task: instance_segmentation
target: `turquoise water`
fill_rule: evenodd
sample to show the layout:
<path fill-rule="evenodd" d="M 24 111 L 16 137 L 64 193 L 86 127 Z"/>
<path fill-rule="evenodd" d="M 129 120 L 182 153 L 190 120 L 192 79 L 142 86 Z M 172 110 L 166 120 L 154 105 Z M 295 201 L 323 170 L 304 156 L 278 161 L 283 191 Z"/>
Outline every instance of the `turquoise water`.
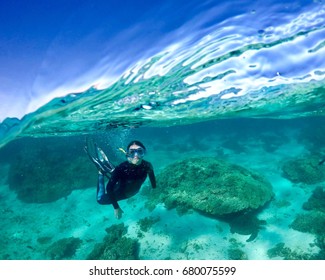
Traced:
<path fill-rule="evenodd" d="M 239 14 L 231 15 L 217 22 L 207 24 L 218 12 L 217 8 L 205 11 L 173 32 L 165 47 L 140 59 L 118 76 L 81 92 L 74 92 L 52 99 L 21 119 L 7 118 L 0 125 L 0 182 L 2 207 L 0 259 L 74 259 L 101 258 L 97 251 L 105 247 L 109 253 L 117 249 L 102 244 L 105 237 L 118 243 L 123 254 L 106 254 L 106 258 L 170 259 L 324 259 L 325 239 L 324 235 L 325 221 L 324 199 L 325 164 L 320 164 L 325 157 L 324 86 L 325 67 L 324 60 L 325 11 L 323 2 L 316 1 L 303 5 L 282 5 L 278 3 L 267 7 L 254 6 Z M 157 177 L 171 164 L 194 157 L 209 157 L 235 164 L 260 175 L 271 184 L 274 197 L 250 215 L 247 223 L 207 215 L 190 207 L 167 207 L 163 200 L 153 208 L 147 207 L 149 184 L 145 182 L 142 192 L 120 204 L 125 213 L 121 220 L 115 220 L 111 206 L 101 206 L 96 203 L 96 170 L 89 161 L 83 150 L 85 138 L 90 135 L 102 147 L 115 164 L 125 159 L 118 148 L 126 146 L 131 139 L 138 139 L 146 145 L 148 151 L 146 158 L 153 164 Z M 193 185 L 199 174 L 193 174 Z M 167 187 L 161 182 L 157 188 Z M 121 226 L 121 231 L 110 227 Z M 111 233 L 120 232 L 118 237 Z"/>
<path fill-rule="evenodd" d="M 197 124 L 164 128 L 123 128 L 91 135 L 116 164 L 124 160 L 123 154 L 116 149 L 123 147 L 132 139 L 140 139 L 147 147 L 147 158 L 153 165 L 158 178 L 166 167 L 179 161 L 199 157 L 208 157 L 238 165 L 263 177 L 271 184 L 274 198 L 250 216 L 239 214 L 239 222 L 211 216 L 196 211 L 191 207 L 166 208 L 164 200 L 154 195 L 167 186 L 159 181 L 157 188 L 150 193 L 156 198 L 149 197 L 150 187 L 148 180 L 143 186 L 141 192 L 130 199 L 119 202 L 124 214 L 121 220 L 115 219 L 112 207 L 99 205 L 96 201 L 96 169 L 83 151 L 85 136 L 48 137 L 42 138 L 24 138 L 12 142 L 0 151 L 1 165 L 1 201 L 2 207 L 0 255 L 2 259 L 81 259 L 94 258 L 143 259 L 324 259 L 324 187 L 325 165 L 317 165 L 325 156 L 324 121 L 324 117 L 289 120 L 245 119 L 211 121 Z M 111 245 L 116 243 L 122 255 L 107 254 L 103 256 L 94 249 L 101 246 L 110 252 L 117 252 Z M 192 177 L 183 178 L 196 184 L 199 174 L 194 172 Z M 285 165 L 291 161 L 291 176 L 285 175 Z M 236 188 L 239 182 L 234 180 L 229 187 Z M 148 202 L 154 202 L 155 207 L 146 208 Z M 217 179 L 225 174 L 210 174 Z M 253 194 L 247 190 L 247 202 Z M 129 246 L 137 248 L 136 253 Z M 103 245 L 104 240 L 112 240 Z M 118 230 L 111 226 L 120 226 Z"/>

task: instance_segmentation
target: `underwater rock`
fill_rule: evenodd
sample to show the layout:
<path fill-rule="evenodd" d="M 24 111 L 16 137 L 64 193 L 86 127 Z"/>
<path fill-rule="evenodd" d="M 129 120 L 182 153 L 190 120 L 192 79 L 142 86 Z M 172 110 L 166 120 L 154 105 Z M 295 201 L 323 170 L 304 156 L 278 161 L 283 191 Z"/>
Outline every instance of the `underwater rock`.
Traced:
<path fill-rule="evenodd" d="M 320 250 L 318 254 L 316 259 L 323 260 L 325 260 L 325 233 L 324 233 L 321 235 L 317 236 L 315 244 L 320 248 Z"/>
<path fill-rule="evenodd" d="M 269 258 L 280 258 L 284 260 L 312 260 L 319 259 L 319 254 L 311 254 L 305 253 L 301 251 L 296 251 L 289 248 L 285 246 L 285 243 L 278 243 L 272 248 L 267 251 L 267 254 Z"/>
<path fill-rule="evenodd" d="M 71 259 L 81 244 L 82 240 L 78 238 L 71 237 L 69 238 L 64 238 L 57 241 L 50 245 L 46 251 L 46 254 L 50 259 L 55 260 L 62 260 Z"/>
<path fill-rule="evenodd" d="M 153 225 L 158 222 L 159 222 L 160 218 L 158 217 L 146 217 L 142 219 L 140 219 L 137 223 L 138 227 L 139 225 L 140 230 L 144 232 L 148 232 Z"/>
<path fill-rule="evenodd" d="M 73 190 L 91 187 L 96 183 L 96 173 L 94 168 L 83 151 L 81 146 L 76 147 L 72 140 L 70 141 L 60 139 L 34 139 L 30 140 L 25 140 L 24 144 L 16 143 L 17 150 L 10 160 L 10 168 L 8 178 L 9 187 L 16 192 L 19 199 L 27 203 L 44 203 L 51 202 L 69 195 Z"/>
<path fill-rule="evenodd" d="M 297 216 L 291 225 L 292 228 L 298 231 L 303 232 L 311 233 L 313 234 L 320 235 L 324 234 L 325 224 L 325 214 L 324 212 L 312 210 L 313 211 L 309 211 L 306 213 L 297 215 Z"/>
<path fill-rule="evenodd" d="M 292 228 L 298 231 L 308 233 L 314 234 L 316 236 L 315 245 L 321 249 L 318 254 L 312 256 L 311 259 L 316 259 L 325 260 L 325 231 L 324 233 L 325 225 L 325 198 L 324 187 L 317 187 L 313 192 L 307 202 L 303 204 L 303 209 L 307 210 L 306 213 L 298 214 L 295 219 L 290 226 Z"/>
<path fill-rule="evenodd" d="M 308 210 L 317 210 L 325 213 L 325 188 L 323 187 L 316 187 L 311 196 L 306 203 L 303 204 L 303 209 Z"/>
<path fill-rule="evenodd" d="M 308 156 L 306 157 L 289 160 L 282 165 L 283 176 L 292 182 L 295 183 L 316 184 L 325 181 L 325 166 L 319 164 L 320 158 L 317 156 Z"/>
<path fill-rule="evenodd" d="M 248 260 L 248 257 L 246 253 L 240 249 L 236 248 L 230 248 L 232 249 L 228 249 L 228 259 L 231 260 Z"/>
<path fill-rule="evenodd" d="M 139 248 L 138 242 L 134 239 L 129 238 L 122 235 L 126 235 L 127 229 L 123 223 L 111 226 L 110 228 L 106 229 L 107 234 L 104 239 L 102 243 L 96 244 L 92 252 L 88 255 L 87 259 L 90 260 L 138 260 L 138 246 Z"/>
<path fill-rule="evenodd" d="M 214 158 L 206 157 L 186 159 L 167 166 L 157 177 L 157 188 L 153 191 L 147 194 L 149 198 L 146 205 L 149 209 L 153 209 L 156 204 L 163 202 L 168 209 L 180 207 L 185 207 L 189 209 L 193 209 L 208 215 L 212 215 L 218 217 L 233 213 L 242 212 L 257 209 L 263 206 L 272 199 L 273 193 L 271 184 L 261 176 L 240 166 L 228 163 Z"/>

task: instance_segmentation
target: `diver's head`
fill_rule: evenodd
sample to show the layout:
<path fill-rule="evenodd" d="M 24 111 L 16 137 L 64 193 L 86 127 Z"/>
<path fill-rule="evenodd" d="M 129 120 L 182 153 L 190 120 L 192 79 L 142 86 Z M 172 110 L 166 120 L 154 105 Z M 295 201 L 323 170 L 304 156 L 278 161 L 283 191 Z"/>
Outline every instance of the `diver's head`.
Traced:
<path fill-rule="evenodd" d="M 130 142 L 128 146 L 127 147 L 127 154 L 126 152 L 127 160 L 131 163 L 137 165 L 141 164 L 142 160 L 143 156 L 144 157 L 146 150 L 145 146 L 139 141 L 133 140 L 135 141 Z"/>

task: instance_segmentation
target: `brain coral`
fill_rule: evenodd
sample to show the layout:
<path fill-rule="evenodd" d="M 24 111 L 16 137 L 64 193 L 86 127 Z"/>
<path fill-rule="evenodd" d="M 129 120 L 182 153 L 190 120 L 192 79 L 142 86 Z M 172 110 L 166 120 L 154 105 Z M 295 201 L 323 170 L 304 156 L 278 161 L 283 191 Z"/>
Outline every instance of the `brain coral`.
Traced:
<path fill-rule="evenodd" d="M 167 208 L 174 208 L 176 207 L 197 210 L 209 215 L 220 216 L 259 208 L 272 199 L 273 195 L 272 186 L 263 177 L 240 166 L 228 163 L 214 158 L 207 157 L 186 159 L 172 164 L 166 167 L 157 177 L 157 188 L 149 194 L 149 199 L 147 203 L 147 208 L 154 208 L 157 203 L 164 202 Z"/>

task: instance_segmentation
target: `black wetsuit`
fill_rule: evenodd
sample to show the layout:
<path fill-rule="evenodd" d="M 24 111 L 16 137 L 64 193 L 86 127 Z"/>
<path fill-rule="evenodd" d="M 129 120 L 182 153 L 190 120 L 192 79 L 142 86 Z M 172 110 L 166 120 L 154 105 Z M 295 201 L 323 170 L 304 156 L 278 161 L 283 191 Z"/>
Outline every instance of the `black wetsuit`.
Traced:
<path fill-rule="evenodd" d="M 119 208 L 117 201 L 129 198 L 136 194 L 146 179 L 148 174 L 151 184 L 152 188 L 156 188 L 156 181 L 152 165 L 149 161 L 142 160 L 141 164 L 135 165 L 126 161 L 117 166 L 111 174 L 110 180 L 107 184 L 105 193 L 104 188 L 104 175 L 99 175 L 98 185 L 97 192 L 97 199 L 98 203 L 103 204 L 112 204 L 115 210 Z"/>

